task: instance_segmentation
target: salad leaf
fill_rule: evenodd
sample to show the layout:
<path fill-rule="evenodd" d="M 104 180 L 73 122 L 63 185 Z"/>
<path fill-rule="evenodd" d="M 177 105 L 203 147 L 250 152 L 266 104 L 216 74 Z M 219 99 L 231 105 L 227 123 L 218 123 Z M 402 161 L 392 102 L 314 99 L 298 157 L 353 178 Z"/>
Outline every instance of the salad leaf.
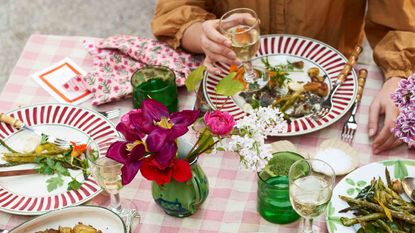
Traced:
<path fill-rule="evenodd" d="M 54 190 L 63 185 L 64 182 L 61 176 L 55 176 L 50 178 L 46 181 L 47 183 L 47 188 L 48 192 L 50 192 Z"/>
<path fill-rule="evenodd" d="M 221 80 L 220 81 L 216 87 L 216 93 L 226 96 L 231 96 L 243 90 L 244 89 L 244 85 L 239 81 L 234 79 L 237 73 L 235 72 L 231 72 Z"/>
<path fill-rule="evenodd" d="M 196 89 L 199 83 L 203 78 L 204 76 L 204 72 L 206 68 L 204 65 L 202 65 L 198 67 L 189 74 L 185 82 L 186 87 L 188 91 L 192 91 Z"/>

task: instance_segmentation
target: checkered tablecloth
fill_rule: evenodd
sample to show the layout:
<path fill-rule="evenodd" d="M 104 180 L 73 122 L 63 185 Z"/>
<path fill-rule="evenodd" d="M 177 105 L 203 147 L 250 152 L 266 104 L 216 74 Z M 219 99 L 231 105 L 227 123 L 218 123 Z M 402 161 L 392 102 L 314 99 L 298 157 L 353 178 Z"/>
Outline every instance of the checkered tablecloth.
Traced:
<path fill-rule="evenodd" d="M 133 232 L 163 232 L 167 233 L 186 232 L 267 232 L 297 232 L 299 221 L 286 225 L 279 225 L 270 223 L 260 217 L 256 210 L 257 189 L 256 174 L 239 169 L 239 160 L 233 153 L 219 153 L 215 155 L 203 156 L 199 161 L 209 180 L 209 197 L 198 212 L 192 216 L 181 219 L 168 216 L 156 206 L 151 196 L 151 183 L 138 175 L 132 183 L 122 189 L 121 197 L 133 201 L 141 215 L 141 224 L 134 223 Z M 33 35 L 28 41 L 13 71 L 0 96 L 0 112 L 8 111 L 23 106 L 42 103 L 55 102 L 55 100 L 31 79 L 30 75 L 57 62 L 65 57 L 69 57 L 87 71 L 92 67 L 92 61 L 82 45 L 83 37 L 69 37 L 42 35 Z M 360 108 L 357 117 L 359 125 L 353 145 L 359 152 L 360 165 L 390 158 L 414 158 L 414 152 L 408 151 L 405 145 L 380 155 L 373 155 L 370 146 L 370 142 L 367 132 L 367 124 L 369 104 L 382 85 L 382 75 L 374 65 L 362 66 L 368 69 L 369 74 Z M 323 130 L 300 137 L 284 138 L 291 141 L 302 150 L 309 152 L 315 150 L 322 141 L 331 138 L 340 138 L 341 127 L 346 119 L 345 117 L 335 124 Z M 33 217 L 22 216 L 0 213 L 0 228 L 10 229 Z M 95 108 L 88 103 L 82 104 L 86 107 L 101 110 L 108 110 L 120 106 L 125 113 L 132 108 L 130 99 L 125 101 L 109 104 Z M 180 92 L 180 108 L 192 108 L 195 99 L 194 94 L 187 94 L 183 88 Z M 92 200 L 89 204 L 105 206 L 109 204 L 108 196 L 102 194 Z M 324 217 L 320 217 L 318 225 L 322 233 L 326 231 Z M 280 138 L 274 138 L 270 140 L 280 140 Z"/>

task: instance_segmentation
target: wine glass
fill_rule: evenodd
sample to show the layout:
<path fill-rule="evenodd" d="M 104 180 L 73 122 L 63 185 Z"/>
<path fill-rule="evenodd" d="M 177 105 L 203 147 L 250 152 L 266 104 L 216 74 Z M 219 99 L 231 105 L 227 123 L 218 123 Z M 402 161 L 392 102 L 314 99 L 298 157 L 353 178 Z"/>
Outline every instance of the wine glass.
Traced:
<path fill-rule="evenodd" d="M 300 160 L 291 165 L 289 172 L 289 188 L 290 200 L 295 211 L 304 218 L 301 225 L 299 232 L 306 233 L 314 233 L 313 228 L 313 219 L 321 215 L 325 210 L 331 198 L 333 188 L 335 181 L 335 174 L 333 169 L 330 165 L 323 161 L 315 159 L 307 159 L 303 160 Z"/>
<path fill-rule="evenodd" d="M 101 187 L 109 194 L 110 198 L 110 205 L 111 206 L 107 207 L 117 214 L 123 219 L 125 223 L 127 228 L 127 232 L 130 232 L 130 229 L 133 218 L 140 217 L 133 203 L 128 201 L 128 206 L 133 208 L 125 208 L 122 204 L 119 191 L 122 187 L 121 178 L 121 172 L 122 164 L 119 163 L 105 156 L 108 149 L 112 142 L 118 141 L 123 139 L 117 138 L 107 138 L 98 143 L 93 142 L 89 142 L 85 153 L 89 163 L 90 170 L 95 180 L 98 184 Z"/>
<path fill-rule="evenodd" d="M 263 88 L 268 82 L 268 77 L 265 72 L 263 72 L 257 68 L 254 69 L 251 62 L 251 58 L 255 55 L 259 48 L 260 36 L 259 19 L 253 10 L 246 8 L 236 8 L 224 14 L 219 21 L 219 28 L 222 34 L 231 40 L 231 49 L 235 52 L 236 56 L 242 63 L 244 67 L 244 80 L 247 84 L 244 91 L 249 92 L 257 91 Z"/>

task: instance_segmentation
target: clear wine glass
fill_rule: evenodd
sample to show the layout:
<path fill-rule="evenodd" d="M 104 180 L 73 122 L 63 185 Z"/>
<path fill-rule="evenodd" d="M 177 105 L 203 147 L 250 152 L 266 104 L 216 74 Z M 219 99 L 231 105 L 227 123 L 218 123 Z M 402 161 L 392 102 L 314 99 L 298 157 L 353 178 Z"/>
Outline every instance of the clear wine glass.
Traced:
<path fill-rule="evenodd" d="M 304 160 L 300 160 L 291 165 L 289 172 L 289 188 L 290 200 L 295 211 L 303 217 L 299 232 L 304 233 L 314 233 L 313 226 L 313 219 L 321 215 L 325 210 L 331 198 L 333 187 L 335 183 L 335 174 L 333 169 L 330 165 L 323 161 L 315 159 L 306 159 Z"/>
<path fill-rule="evenodd" d="M 251 62 L 251 58 L 255 55 L 259 48 L 260 44 L 260 36 L 259 19 L 255 11 L 248 8 L 236 8 L 224 14 L 219 21 L 219 28 L 222 34 L 229 38 L 231 42 L 231 47 L 237 57 L 242 63 L 245 70 L 244 77 L 244 81 L 248 84 L 245 89 L 246 92 L 253 92 L 262 89 L 268 82 L 268 76 L 258 68 L 254 68 Z"/>
<path fill-rule="evenodd" d="M 107 138 L 98 143 L 93 142 L 89 142 L 85 153 L 88 160 L 91 173 L 98 185 L 104 189 L 110 195 L 110 205 L 108 208 L 119 215 L 124 221 L 127 228 L 127 232 L 130 232 L 131 225 L 134 218 L 139 218 L 140 216 L 132 202 L 128 202 L 125 200 L 121 201 L 119 190 L 123 187 L 121 181 L 121 172 L 122 164 L 119 163 L 105 156 L 107 151 L 112 142 L 123 140 L 119 138 Z M 121 203 L 128 204 L 128 209 Z"/>

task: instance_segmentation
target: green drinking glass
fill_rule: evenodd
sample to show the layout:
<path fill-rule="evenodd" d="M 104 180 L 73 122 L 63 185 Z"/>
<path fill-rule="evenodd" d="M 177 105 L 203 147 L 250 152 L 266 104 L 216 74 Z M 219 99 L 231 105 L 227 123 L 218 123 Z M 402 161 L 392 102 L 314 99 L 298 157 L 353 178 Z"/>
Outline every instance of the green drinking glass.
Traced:
<path fill-rule="evenodd" d="M 170 69 L 168 67 L 151 65 L 138 70 L 133 74 L 131 79 L 131 83 L 133 90 L 133 108 L 141 108 L 141 105 L 144 99 L 153 99 L 165 105 L 168 109 L 170 113 L 178 111 L 178 99 L 177 88 L 175 80 L 176 78 L 174 72 Z"/>
<path fill-rule="evenodd" d="M 301 155 L 291 152 L 278 152 L 273 154 L 273 158 L 268 163 L 264 170 L 258 173 L 257 209 L 261 216 L 268 221 L 273 223 L 284 224 L 290 223 L 300 218 L 296 211 L 292 207 L 289 196 L 289 187 L 288 172 L 290 167 L 295 161 L 303 159 Z"/>

